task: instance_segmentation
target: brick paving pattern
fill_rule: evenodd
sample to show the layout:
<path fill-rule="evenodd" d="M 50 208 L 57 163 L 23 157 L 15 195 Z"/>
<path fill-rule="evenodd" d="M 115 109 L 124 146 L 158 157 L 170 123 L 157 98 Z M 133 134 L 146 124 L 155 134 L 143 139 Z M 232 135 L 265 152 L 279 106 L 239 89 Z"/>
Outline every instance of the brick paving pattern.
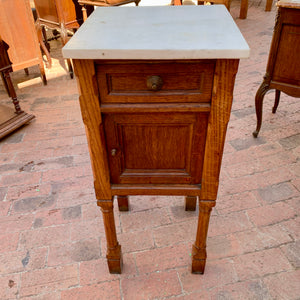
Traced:
<path fill-rule="evenodd" d="M 250 1 L 247 20 L 239 20 L 239 2 L 233 2 L 231 13 L 251 48 L 251 58 L 241 60 L 234 93 L 234 100 L 225 147 L 217 204 L 212 214 L 208 236 L 208 257 L 205 275 L 191 275 L 190 253 L 196 232 L 197 212 L 184 212 L 184 197 L 172 197 L 136 196 L 130 198 L 131 206 L 130 212 L 119 213 L 115 208 L 117 232 L 124 256 L 124 270 L 122 275 L 112 275 L 108 273 L 105 257 L 106 243 L 101 213 L 96 204 L 93 188 L 93 181 L 87 144 L 79 107 L 76 81 L 69 78 L 62 55 L 60 40 L 50 42 L 53 67 L 46 70 L 48 85 L 43 87 L 36 67 L 30 68 L 29 78 L 21 71 L 11 74 L 22 107 L 25 111 L 35 114 L 36 120 L 0 141 L 0 299 L 54 300 L 59 299 L 122 299 L 126 300 L 163 299 L 300 299 L 300 224 L 299 220 L 300 180 L 299 155 L 300 151 L 299 100 L 282 94 L 278 112 L 274 116 L 271 112 L 275 93 L 270 91 L 265 98 L 262 129 L 257 140 L 252 137 L 256 122 L 254 98 L 265 71 L 275 17 L 275 4 L 270 12 L 264 12 L 265 1 Z M 1 82 L 0 89 L 0 103 L 11 103 Z"/>

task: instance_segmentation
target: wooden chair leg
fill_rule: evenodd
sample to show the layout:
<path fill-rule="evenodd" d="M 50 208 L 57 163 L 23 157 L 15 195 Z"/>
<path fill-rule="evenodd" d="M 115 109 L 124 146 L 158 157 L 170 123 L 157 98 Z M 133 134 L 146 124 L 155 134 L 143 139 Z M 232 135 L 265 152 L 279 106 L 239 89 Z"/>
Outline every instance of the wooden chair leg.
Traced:
<path fill-rule="evenodd" d="M 240 14 L 239 18 L 241 19 L 245 19 L 247 18 L 248 6 L 248 0 L 241 0 Z"/>
<path fill-rule="evenodd" d="M 186 196 L 185 199 L 185 211 L 194 211 L 196 210 L 197 196 Z"/>
<path fill-rule="evenodd" d="M 87 10 L 85 4 L 81 4 L 82 6 L 83 21 L 85 22 L 87 19 Z"/>
<path fill-rule="evenodd" d="M 9 92 L 10 97 L 12 98 L 12 101 L 14 105 L 16 114 L 20 114 L 23 112 L 20 107 L 14 87 L 10 77 L 10 75 L 8 71 L 4 71 L 2 75 L 3 81 L 6 83 L 4 83 L 7 88 Z"/>
<path fill-rule="evenodd" d="M 41 30 L 44 44 L 46 47 L 49 53 L 50 53 L 50 43 L 49 45 L 46 31 L 45 26 L 41 26 Z"/>
<path fill-rule="evenodd" d="M 271 11 L 273 2 L 273 0 L 267 0 L 266 3 L 265 11 Z"/>
<path fill-rule="evenodd" d="M 129 209 L 129 201 L 128 196 L 117 196 L 118 205 L 119 209 L 119 211 L 128 211 Z"/>
<path fill-rule="evenodd" d="M 192 248 L 192 273 L 203 274 L 205 269 L 206 259 L 207 255 L 206 254 L 206 244 L 208 228 L 211 210 L 215 205 L 215 201 L 204 201 L 200 200 L 199 204 L 199 208 L 198 227 L 197 229 L 196 240 Z"/>
<path fill-rule="evenodd" d="M 48 68 L 51 68 L 52 64 L 52 61 L 48 48 L 45 43 L 43 37 L 43 33 L 41 28 L 38 23 L 36 26 L 36 29 L 39 43 L 42 50 L 46 56 L 47 58 Z"/>
<path fill-rule="evenodd" d="M 116 232 L 114 216 L 113 209 L 113 199 L 111 200 L 98 200 L 97 205 L 101 207 L 101 209 L 103 216 L 103 220 L 105 229 L 107 244 L 107 255 L 106 255 L 109 272 L 113 274 L 121 274 L 122 266 L 122 259 L 121 246 L 118 242 Z"/>

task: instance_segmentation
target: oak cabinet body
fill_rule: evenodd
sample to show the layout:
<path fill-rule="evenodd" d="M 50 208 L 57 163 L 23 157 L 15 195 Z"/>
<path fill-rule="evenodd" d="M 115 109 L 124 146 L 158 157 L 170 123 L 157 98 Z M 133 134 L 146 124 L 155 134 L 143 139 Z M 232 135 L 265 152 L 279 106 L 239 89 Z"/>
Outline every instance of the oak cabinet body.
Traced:
<path fill-rule="evenodd" d="M 117 196 L 120 211 L 128 209 L 128 195 L 186 195 L 186 210 L 194 210 L 197 197 L 199 201 L 199 219 L 197 232 L 192 254 L 192 273 L 204 273 L 206 257 L 206 239 L 210 213 L 217 196 L 220 169 L 227 125 L 229 120 L 233 94 L 234 82 L 240 57 L 248 57 L 249 48 L 238 32 L 232 26 L 233 34 L 238 40 L 237 45 L 238 51 L 233 53 L 216 49 L 205 51 L 211 42 L 207 41 L 203 45 L 199 44 L 199 16 L 212 13 L 213 18 L 229 20 L 229 27 L 234 25 L 225 7 L 206 8 L 202 7 L 172 7 L 130 8 L 119 10 L 97 10 L 79 30 L 78 34 L 64 49 L 64 55 L 73 59 L 75 71 L 79 86 L 80 100 L 83 121 L 86 127 L 94 178 L 96 197 L 103 214 L 107 240 L 107 256 L 108 266 L 111 273 L 121 273 L 121 247 L 118 242 L 114 223 L 113 198 Z M 134 32 L 125 46 L 122 43 L 124 23 L 118 21 L 118 13 L 134 17 L 131 26 L 138 29 L 137 22 L 148 23 L 149 32 Z M 91 47 L 77 43 L 96 28 L 99 33 L 112 19 L 116 21 L 108 36 L 99 41 L 100 45 Z M 168 24 L 180 20 L 178 30 L 175 30 L 178 41 L 174 41 L 169 37 Z M 192 18 L 196 25 L 190 41 L 185 41 L 186 25 Z M 155 30 L 161 32 L 153 46 L 149 37 L 154 36 Z M 224 39 L 220 34 L 215 40 L 218 48 Z M 115 45 L 114 33 L 119 38 L 117 48 L 109 48 Z M 94 26 L 98 21 L 96 13 L 99 13 L 100 27 Z M 154 26 L 163 22 L 163 29 Z M 189 50 L 195 46 L 196 50 Z"/>

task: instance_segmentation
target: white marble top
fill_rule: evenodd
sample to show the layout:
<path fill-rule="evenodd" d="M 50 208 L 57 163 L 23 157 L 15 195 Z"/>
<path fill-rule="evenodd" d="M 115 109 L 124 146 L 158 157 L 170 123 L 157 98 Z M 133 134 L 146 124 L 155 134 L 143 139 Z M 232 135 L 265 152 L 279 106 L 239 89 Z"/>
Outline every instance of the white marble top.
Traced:
<path fill-rule="evenodd" d="M 249 54 L 249 47 L 225 6 L 221 5 L 213 5 L 209 6 L 160 6 L 138 7 L 98 7 L 65 46 L 62 51 L 65 58 L 82 59 L 193 59 L 216 58 L 247 58 Z"/>

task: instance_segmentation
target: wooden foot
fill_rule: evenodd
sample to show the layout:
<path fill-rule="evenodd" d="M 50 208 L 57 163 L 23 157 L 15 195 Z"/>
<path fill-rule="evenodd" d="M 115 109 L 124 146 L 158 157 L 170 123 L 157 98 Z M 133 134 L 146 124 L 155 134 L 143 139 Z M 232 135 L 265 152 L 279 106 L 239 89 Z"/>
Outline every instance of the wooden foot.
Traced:
<path fill-rule="evenodd" d="M 123 261 L 122 259 L 121 246 L 118 244 L 116 248 L 110 249 L 108 251 L 107 255 L 106 255 L 108 267 L 111 274 L 121 274 L 122 270 Z"/>
<path fill-rule="evenodd" d="M 185 201 L 185 211 L 195 211 L 196 209 L 197 197 L 195 196 L 186 196 Z"/>
<path fill-rule="evenodd" d="M 198 248 L 194 245 L 192 247 L 192 268 L 191 272 L 195 274 L 203 274 L 205 269 L 207 253 L 206 255 L 206 249 L 202 249 Z"/>
<path fill-rule="evenodd" d="M 107 243 L 107 256 L 106 254 L 109 272 L 115 274 L 120 274 L 122 270 L 122 258 L 121 247 L 118 242 L 117 238 L 114 218 L 113 207 L 113 199 L 111 200 L 98 200 L 97 204 L 101 207 L 101 211 L 102 211 L 105 230 Z"/>
<path fill-rule="evenodd" d="M 203 274 L 205 269 L 206 259 L 206 242 L 209 222 L 210 214 L 212 209 L 215 205 L 215 201 L 199 201 L 199 210 L 198 225 L 196 239 L 192 249 L 192 273 Z"/>
<path fill-rule="evenodd" d="M 118 205 L 119 209 L 119 211 L 128 211 L 129 209 L 129 203 L 128 196 L 117 196 Z"/>

